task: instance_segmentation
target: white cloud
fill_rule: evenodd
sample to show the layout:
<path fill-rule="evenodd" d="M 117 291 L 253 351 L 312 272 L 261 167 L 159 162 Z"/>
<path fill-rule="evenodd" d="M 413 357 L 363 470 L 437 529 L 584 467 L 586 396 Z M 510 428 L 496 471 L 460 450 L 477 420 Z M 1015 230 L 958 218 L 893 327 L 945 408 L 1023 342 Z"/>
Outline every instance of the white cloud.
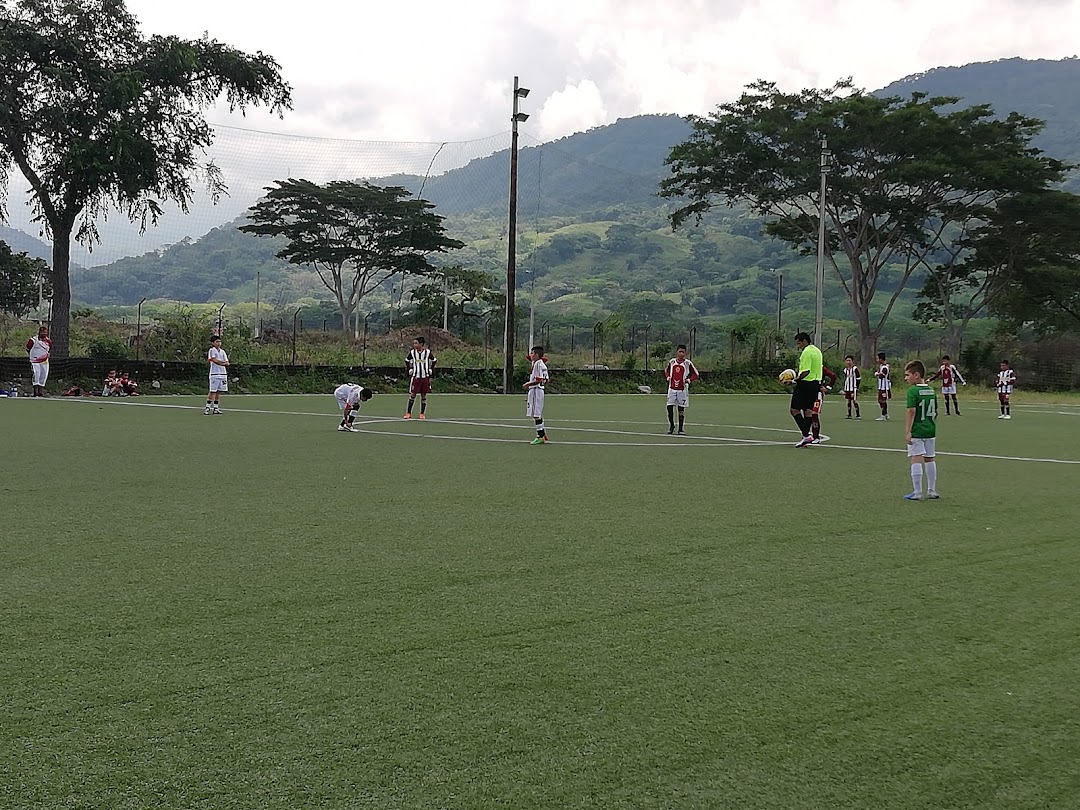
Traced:
<path fill-rule="evenodd" d="M 540 124 L 535 128 L 540 139 L 546 141 L 561 137 L 569 132 L 583 131 L 598 125 L 607 123 L 611 120 L 604 105 L 599 88 L 591 81 L 585 80 L 550 94 L 537 114 Z"/>

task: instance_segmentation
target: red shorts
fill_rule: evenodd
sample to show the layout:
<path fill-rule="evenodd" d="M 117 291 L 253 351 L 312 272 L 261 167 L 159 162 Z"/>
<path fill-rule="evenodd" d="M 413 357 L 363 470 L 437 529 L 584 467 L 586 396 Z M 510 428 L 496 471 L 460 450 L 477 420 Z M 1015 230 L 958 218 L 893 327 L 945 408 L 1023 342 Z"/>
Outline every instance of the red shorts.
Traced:
<path fill-rule="evenodd" d="M 857 391 L 844 391 L 844 395 L 846 400 L 851 401 L 855 401 L 857 398 Z"/>
<path fill-rule="evenodd" d="M 999 403 L 1002 405 L 1008 405 L 1010 401 L 1010 395 L 1007 393 L 999 393 L 998 395 Z"/>
<path fill-rule="evenodd" d="M 425 395 L 431 393 L 431 377 L 423 377 L 419 378 L 411 378 L 410 387 L 409 391 L 410 395 Z"/>
<path fill-rule="evenodd" d="M 878 390 L 877 394 L 877 398 L 879 403 L 884 404 L 891 398 L 891 390 Z"/>

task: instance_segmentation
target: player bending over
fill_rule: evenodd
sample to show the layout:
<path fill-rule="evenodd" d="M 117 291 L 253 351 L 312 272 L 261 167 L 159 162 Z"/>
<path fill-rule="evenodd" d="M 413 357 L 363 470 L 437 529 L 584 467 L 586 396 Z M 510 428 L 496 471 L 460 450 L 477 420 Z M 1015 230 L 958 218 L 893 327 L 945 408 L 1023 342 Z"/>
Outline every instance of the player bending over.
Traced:
<path fill-rule="evenodd" d="M 375 392 L 357 384 L 346 383 L 337 387 L 334 392 L 335 399 L 343 415 L 337 431 L 344 432 L 358 432 L 353 425 L 355 413 L 359 411 L 363 402 L 370 400 Z"/>

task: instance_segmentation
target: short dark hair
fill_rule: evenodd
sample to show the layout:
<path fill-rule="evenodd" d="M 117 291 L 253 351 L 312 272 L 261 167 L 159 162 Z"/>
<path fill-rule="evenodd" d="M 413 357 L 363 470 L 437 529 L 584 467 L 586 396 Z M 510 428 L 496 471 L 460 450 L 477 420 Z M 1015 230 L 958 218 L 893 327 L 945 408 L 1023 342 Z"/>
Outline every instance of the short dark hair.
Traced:
<path fill-rule="evenodd" d="M 363 388 L 360 392 L 359 396 L 362 401 L 366 401 L 371 399 L 375 392 L 368 388 Z"/>
<path fill-rule="evenodd" d="M 854 356 L 850 354 L 847 355 L 846 354 L 844 359 L 846 360 L 850 359 L 850 360 L 854 361 Z"/>
<path fill-rule="evenodd" d="M 925 377 L 926 371 L 924 364 L 919 360 L 913 360 L 906 364 L 905 371 L 916 373 L 919 377 Z"/>
<path fill-rule="evenodd" d="M 1010 365 L 1009 361 L 1006 359 L 1002 359 L 1001 361 L 1000 359 L 1000 364 L 1003 364 L 1007 366 Z"/>
<path fill-rule="evenodd" d="M 538 355 L 544 355 L 544 347 L 541 345 L 536 345 L 531 348 L 531 352 Z"/>
<path fill-rule="evenodd" d="M 808 343 L 812 343 L 812 338 L 808 333 L 804 332 L 800 332 L 795 335 L 795 342 L 804 341 Z"/>
<path fill-rule="evenodd" d="M 422 336 L 415 336 L 414 341 L 419 343 L 422 344 L 426 344 L 426 342 L 425 338 L 421 335 Z"/>
<path fill-rule="evenodd" d="M 883 352 L 879 352 L 876 354 L 876 358 L 880 360 L 885 360 L 887 355 Z"/>
<path fill-rule="evenodd" d="M 212 343 L 221 339 L 220 335 L 212 335 L 210 341 L 211 339 L 211 344 Z"/>
<path fill-rule="evenodd" d="M 687 350 L 687 348 L 686 344 L 678 344 L 676 348 L 676 350 L 681 349 L 685 351 Z"/>
<path fill-rule="evenodd" d="M 947 354 L 945 354 L 941 356 L 943 360 L 951 360 L 950 356 Z"/>

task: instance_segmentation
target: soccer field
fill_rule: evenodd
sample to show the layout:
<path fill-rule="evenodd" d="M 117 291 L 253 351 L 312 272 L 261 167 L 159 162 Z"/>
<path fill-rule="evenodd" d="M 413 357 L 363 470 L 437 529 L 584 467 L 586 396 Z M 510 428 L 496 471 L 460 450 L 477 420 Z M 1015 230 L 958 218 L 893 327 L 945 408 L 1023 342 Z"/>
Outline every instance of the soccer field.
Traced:
<path fill-rule="evenodd" d="M 201 397 L 0 401 L 4 454 L 0 572 L 0 807 L 208 809 L 381 808 L 1075 808 L 1080 791 L 1080 440 L 1080 407 L 1014 402 L 1012 421 L 1000 421 L 994 402 L 963 401 L 964 417 L 939 417 L 939 501 L 910 502 L 901 403 L 885 423 L 868 401 L 862 422 L 842 420 L 842 401 L 830 396 L 823 419 L 830 443 L 800 450 L 785 396 L 693 396 L 685 437 L 667 436 L 663 396 L 548 396 L 545 413 L 551 444 L 535 447 L 522 396 L 433 395 L 427 422 L 401 420 L 405 397 L 378 395 L 360 411 L 357 434 L 338 433 L 335 400 L 326 396 L 223 396 L 223 416 L 203 416 Z"/>

